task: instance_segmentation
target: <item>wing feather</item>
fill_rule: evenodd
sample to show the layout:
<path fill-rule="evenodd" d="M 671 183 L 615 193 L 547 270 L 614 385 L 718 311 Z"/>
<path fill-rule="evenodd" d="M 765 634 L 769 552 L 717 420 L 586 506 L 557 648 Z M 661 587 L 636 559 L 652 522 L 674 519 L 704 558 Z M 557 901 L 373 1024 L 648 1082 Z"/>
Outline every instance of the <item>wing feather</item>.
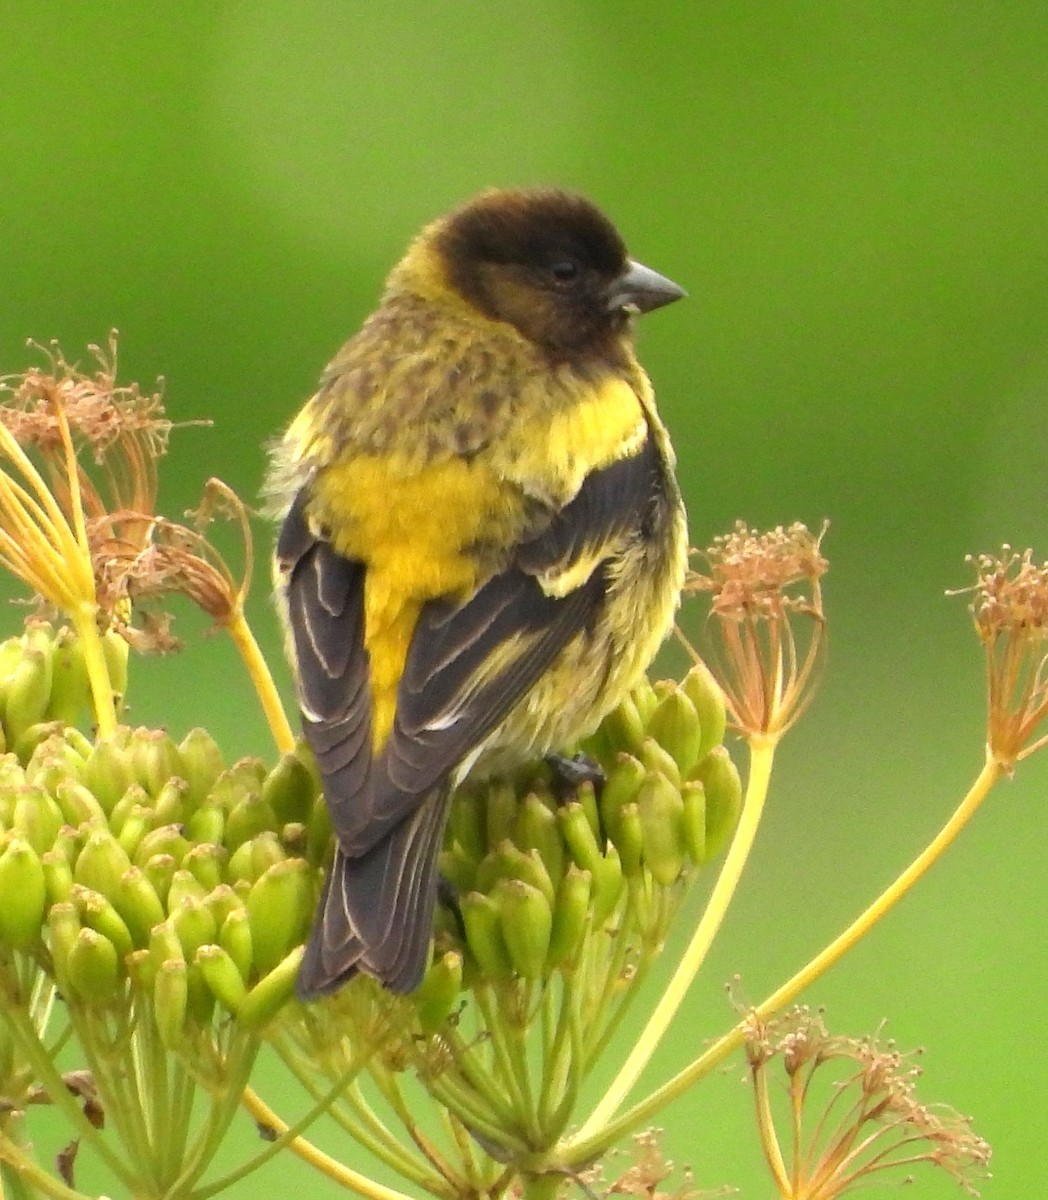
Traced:
<path fill-rule="evenodd" d="M 292 634 L 304 731 L 324 781 L 325 796 L 336 832 L 356 824 L 371 766 L 371 712 L 368 659 L 364 646 L 364 564 L 339 556 L 328 543 L 310 530 L 305 513 L 305 496 L 303 492 L 291 507 L 277 543 L 277 558 L 286 579 L 285 590 L 288 620 Z"/>

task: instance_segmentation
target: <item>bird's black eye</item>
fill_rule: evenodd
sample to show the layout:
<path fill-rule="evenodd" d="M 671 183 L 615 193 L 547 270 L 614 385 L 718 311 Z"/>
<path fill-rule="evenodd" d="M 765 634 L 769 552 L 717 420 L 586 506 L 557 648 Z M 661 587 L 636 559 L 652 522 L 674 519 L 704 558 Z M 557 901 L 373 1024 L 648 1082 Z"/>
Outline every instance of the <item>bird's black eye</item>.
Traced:
<path fill-rule="evenodd" d="M 574 281 L 579 275 L 579 265 L 577 261 L 569 258 L 565 258 L 552 263 L 549 269 L 554 281 L 559 284 L 565 284 Z"/>

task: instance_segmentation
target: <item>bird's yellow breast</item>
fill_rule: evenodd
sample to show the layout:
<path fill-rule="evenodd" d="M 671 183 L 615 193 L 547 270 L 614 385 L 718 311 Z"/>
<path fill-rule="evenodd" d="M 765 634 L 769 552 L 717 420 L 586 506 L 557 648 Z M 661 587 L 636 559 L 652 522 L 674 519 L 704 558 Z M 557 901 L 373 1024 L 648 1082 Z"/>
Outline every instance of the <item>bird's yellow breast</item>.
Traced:
<path fill-rule="evenodd" d="M 573 499 L 587 475 L 637 450 L 647 433 L 644 411 L 636 393 L 625 380 L 614 379 L 596 387 L 590 384 L 551 412 L 523 405 L 519 429 L 501 430 L 482 451 L 470 457 L 442 454 L 427 462 L 419 450 L 427 430 L 415 430 L 404 447 L 387 454 L 360 453 L 335 459 L 316 473 L 310 512 L 341 555 L 365 563 L 365 647 L 370 659 L 373 747 L 379 749 L 392 729 L 397 689 L 421 606 L 437 597 L 471 595 L 489 574 L 492 548 L 506 562 L 525 531 L 535 499 L 556 509 Z M 595 564 L 591 563 L 557 592 L 562 594 L 583 583 Z"/>

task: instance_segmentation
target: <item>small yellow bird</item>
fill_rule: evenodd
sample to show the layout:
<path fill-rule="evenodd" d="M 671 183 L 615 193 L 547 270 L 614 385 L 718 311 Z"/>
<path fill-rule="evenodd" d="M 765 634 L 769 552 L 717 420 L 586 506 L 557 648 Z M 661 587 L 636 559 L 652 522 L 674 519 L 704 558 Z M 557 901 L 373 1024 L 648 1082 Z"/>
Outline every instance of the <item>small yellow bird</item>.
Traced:
<path fill-rule="evenodd" d="M 634 355 L 631 317 L 683 297 L 681 287 L 630 258 L 613 224 L 586 198 L 557 190 L 490 190 L 424 228 L 389 277 L 381 304 L 325 370 L 318 389 L 274 447 L 267 489 L 283 522 L 276 549 L 276 585 L 297 680 L 304 731 L 319 767 L 337 843 L 297 984 L 303 998 L 332 991 L 359 970 L 399 993 L 415 989 L 426 969 L 437 886 L 437 866 L 451 790 L 468 773 L 490 775 L 573 744 L 621 700 L 649 664 L 672 624 L 686 568 L 686 523 L 668 435 L 656 411 L 651 384 Z"/>

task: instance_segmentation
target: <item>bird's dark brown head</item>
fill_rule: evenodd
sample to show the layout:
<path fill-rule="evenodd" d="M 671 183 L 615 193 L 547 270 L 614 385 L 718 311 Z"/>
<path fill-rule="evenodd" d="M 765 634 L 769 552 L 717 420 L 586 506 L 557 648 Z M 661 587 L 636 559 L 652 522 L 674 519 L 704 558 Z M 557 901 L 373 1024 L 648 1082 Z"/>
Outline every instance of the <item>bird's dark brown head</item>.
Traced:
<path fill-rule="evenodd" d="M 613 354 L 634 313 L 658 307 L 684 295 L 682 288 L 630 259 L 618 231 L 597 207 L 579 195 L 553 190 L 493 190 L 482 194 L 431 227 L 432 243 L 451 287 L 486 316 L 512 324 L 522 334 L 556 358 Z"/>

